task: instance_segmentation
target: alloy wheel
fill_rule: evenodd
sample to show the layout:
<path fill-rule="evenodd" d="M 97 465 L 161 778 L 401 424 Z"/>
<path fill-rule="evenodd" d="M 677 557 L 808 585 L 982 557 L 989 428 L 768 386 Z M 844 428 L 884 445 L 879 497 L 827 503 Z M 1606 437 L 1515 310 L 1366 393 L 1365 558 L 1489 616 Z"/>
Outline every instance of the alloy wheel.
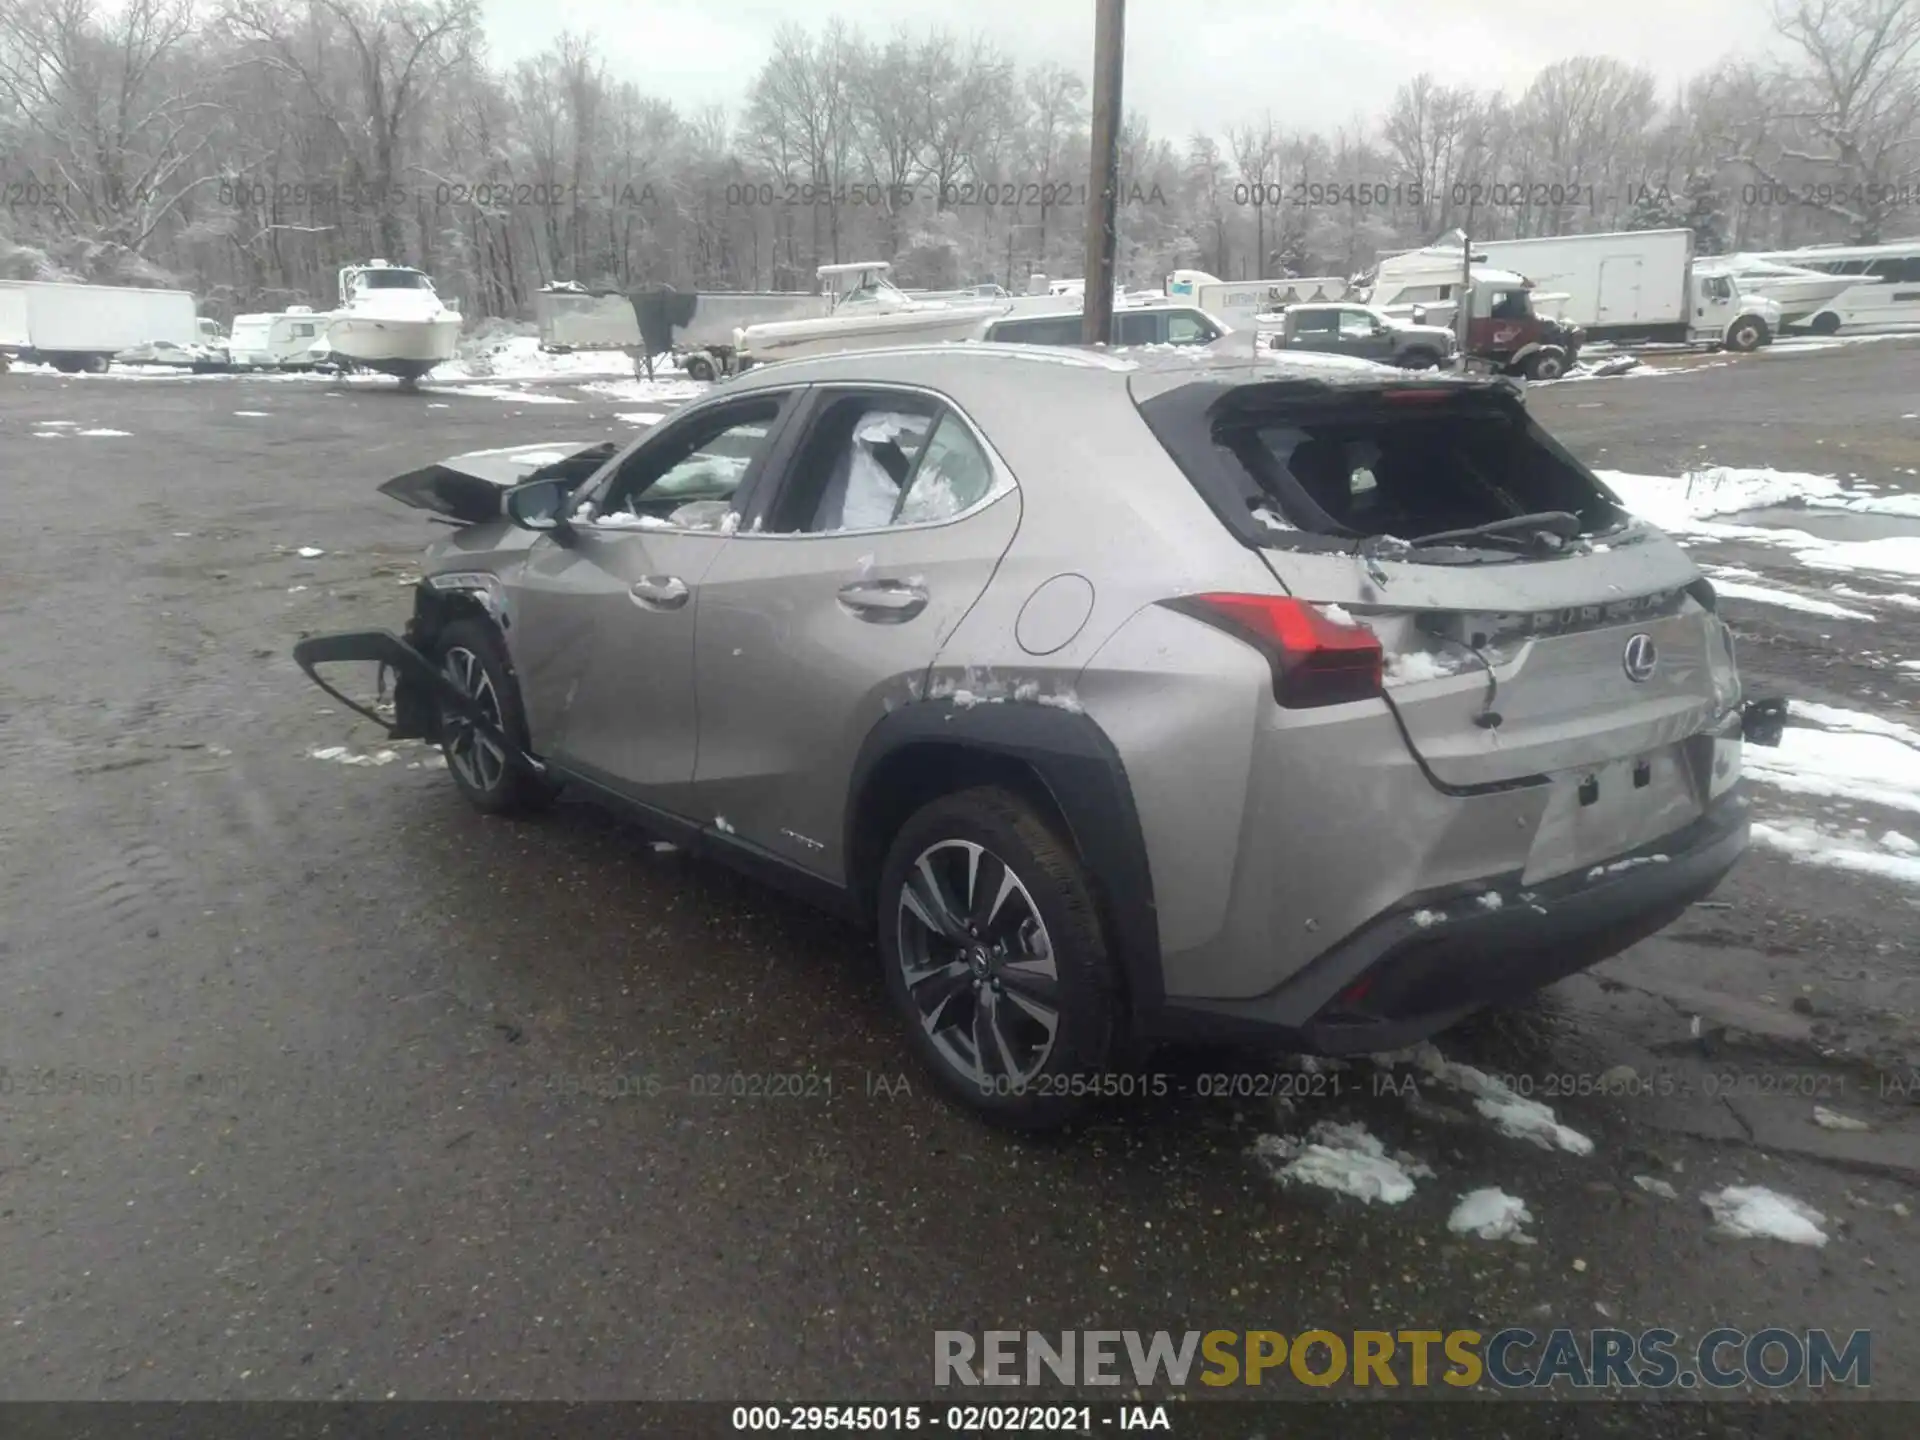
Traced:
<path fill-rule="evenodd" d="M 443 711 L 442 730 L 448 761 L 472 789 L 491 793 L 503 780 L 507 763 L 504 751 L 493 741 L 480 733 L 466 717 Z M 461 692 L 474 701 L 488 721 L 498 730 L 502 727 L 500 702 L 491 677 L 478 655 L 463 646 L 449 647 L 443 658 L 443 672 Z"/>
<path fill-rule="evenodd" d="M 931 844 L 915 860 L 900 891 L 897 919 L 898 955 L 906 990 L 928 1040 L 959 1076 L 989 1092 L 1026 1085 L 1045 1067 L 1052 1053 L 1060 1021 L 1059 977 L 1051 937 L 1030 892 L 1015 871 L 983 845 L 956 838 Z"/>

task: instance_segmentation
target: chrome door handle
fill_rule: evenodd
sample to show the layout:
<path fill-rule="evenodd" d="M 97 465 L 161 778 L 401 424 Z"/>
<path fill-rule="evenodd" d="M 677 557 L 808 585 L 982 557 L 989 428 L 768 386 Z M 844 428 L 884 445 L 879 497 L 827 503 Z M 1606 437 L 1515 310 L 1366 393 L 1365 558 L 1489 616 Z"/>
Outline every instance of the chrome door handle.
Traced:
<path fill-rule="evenodd" d="M 689 587 L 677 577 L 663 576 L 649 576 L 633 582 L 628 593 L 635 602 L 649 608 L 665 610 L 678 609 L 685 605 L 690 595 Z"/>
<path fill-rule="evenodd" d="M 913 618 L 926 608 L 929 597 L 924 587 L 904 582 L 883 580 L 855 582 L 842 587 L 838 593 L 839 602 L 858 618 L 876 623 L 900 623 Z"/>

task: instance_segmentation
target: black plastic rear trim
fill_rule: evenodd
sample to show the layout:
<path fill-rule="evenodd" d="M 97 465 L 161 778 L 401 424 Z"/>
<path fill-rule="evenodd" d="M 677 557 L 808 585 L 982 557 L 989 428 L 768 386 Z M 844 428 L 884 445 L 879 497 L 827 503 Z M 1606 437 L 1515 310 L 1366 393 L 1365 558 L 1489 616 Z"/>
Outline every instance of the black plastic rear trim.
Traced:
<path fill-rule="evenodd" d="M 1092 718 L 1062 709 L 1015 702 L 960 708 L 929 700 L 884 715 L 867 736 L 852 771 L 843 826 L 843 853 L 852 858 L 861 800 L 876 767 L 890 755 L 915 744 L 957 746 L 1021 762 L 1039 777 L 1071 831 L 1070 837 L 1105 899 L 1111 924 L 1108 941 L 1123 972 L 1133 1005 L 1143 1009 L 1157 1008 L 1164 994 L 1157 913 L 1144 837 L 1123 761 L 1110 740 Z M 855 904 L 870 910 L 871 898 L 860 894 Z"/>

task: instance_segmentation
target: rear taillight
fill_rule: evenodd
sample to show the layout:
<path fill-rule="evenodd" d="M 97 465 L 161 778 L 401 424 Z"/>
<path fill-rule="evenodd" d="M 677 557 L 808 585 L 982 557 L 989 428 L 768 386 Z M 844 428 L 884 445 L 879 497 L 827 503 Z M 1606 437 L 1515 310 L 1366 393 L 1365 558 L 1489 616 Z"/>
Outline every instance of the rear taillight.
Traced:
<path fill-rule="evenodd" d="M 1174 608 L 1237 636 L 1266 654 L 1272 668 L 1275 699 L 1286 708 L 1312 708 L 1372 698 L 1382 695 L 1382 649 L 1376 636 L 1366 628 L 1332 619 L 1318 606 L 1291 597 L 1247 594 L 1208 593 L 1166 602 Z"/>

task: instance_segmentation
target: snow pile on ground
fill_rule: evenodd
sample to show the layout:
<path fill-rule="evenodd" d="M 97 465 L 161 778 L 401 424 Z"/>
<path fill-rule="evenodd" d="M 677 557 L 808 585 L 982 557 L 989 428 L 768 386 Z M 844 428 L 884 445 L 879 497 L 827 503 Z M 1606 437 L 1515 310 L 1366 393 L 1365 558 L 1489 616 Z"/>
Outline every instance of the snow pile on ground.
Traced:
<path fill-rule="evenodd" d="M 649 426 L 657 423 L 664 418 L 665 412 L 630 412 L 617 414 L 614 418 L 621 422 L 634 425 Z"/>
<path fill-rule="evenodd" d="M 309 758 L 352 766 L 384 766 L 399 758 L 397 752 L 387 748 L 367 753 L 355 753 L 345 746 L 335 746 L 314 749 L 309 752 Z"/>
<path fill-rule="evenodd" d="M 1873 715 L 1801 701 L 1789 703 L 1789 721 L 1778 747 L 1744 747 L 1742 759 L 1745 773 L 1785 791 L 1895 807 L 1920 812 L 1920 729 Z"/>
<path fill-rule="evenodd" d="M 582 391 L 624 402 L 653 402 L 676 403 L 696 398 L 706 393 L 710 387 L 707 382 L 699 382 L 677 377 L 652 380 L 638 379 L 590 382 L 577 387 Z"/>
<path fill-rule="evenodd" d="M 1727 530 L 1737 532 L 1733 539 L 1755 530 L 1762 535 L 1784 533 L 1751 527 L 1712 527 L 1699 524 L 1713 517 L 1843 495 L 1844 487 L 1833 477 L 1804 472 L 1786 472 L 1763 468 L 1711 467 L 1675 478 L 1606 470 L 1595 472 L 1635 515 L 1669 532 L 1711 535 Z"/>
<path fill-rule="evenodd" d="M 1750 830 L 1753 843 L 1787 854 L 1794 859 L 1920 886 L 1920 857 L 1907 852 L 1899 843 L 1907 838 L 1889 831 L 1896 841 L 1880 850 L 1865 848 L 1869 841 L 1865 828 L 1857 827 L 1843 834 L 1803 821 L 1766 822 L 1754 821 Z"/>
<path fill-rule="evenodd" d="M 1629 375 L 1652 376 L 1671 372 L 1643 365 L 1637 357 L 1629 355 L 1606 355 L 1605 357 L 1579 361 L 1557 380 L 1529 381 L 1529 388 Z"/>
<path fill-rule="evenodd" d="M 1837 619 L 1873 620 L 1874 616 L 1866 612 L 1846 607 L 1827 599 L 1751 582 L 1759 578 L 1758 573 L 1741 567 L 1703 565 L 1702 569 L 1712 580 L 1716 593 L 1725 598 L 1743 599 Z M 1880 597 L 1860 596 L 1868 599 Z"/>
<path fill-rule="evenodd" d="M 1430 1077 L 1474 1098 L 1474 1108 L 1503 1134 L 1547 1149 L 1582 1155 L 1593 1153 L 1593 1141 L 1559 1122 L 1550 1106 L 1520 1095 L 1502 1081 L 1470 1065 L 1446 1059 L 1431 1042 L 1423 1042 L 1409 1050 L 1372 1056 L 1374 1063 L 1388 1069 L 1410 1061 Z"/>
<path fill-rule="evenodd" d="M 1905 495 L 1871 495 L 1850 491 L 1835 477 L 1758 468 L 1711 467 L 1678 477 L 1664 477 L 1609 470 L 1595 472 L 1635 514 L 1674 535 L 1713 540 L 1748 540 L 1792 549 L 1799 564 L 1828 571 L 1867 571 L 1899 575 L 1920 575 L 1920 536 L 1893 536 L 1861 541 L 1830 541 L 1800 530 L 1723 522 L 1710 518 L 1789 505 L 1898 516 L 1910 514 L 1916 498 Z"/>
<path fill-rule="evenodd" d="M 1827 1217 L 1804 1203 L 1760 1186 L 1730 1186 L 1716 1192 L 1703 1193 L 1701 1199 L 1714 1217 L 1716 1230 L 1740 1238 L 1772 1238 L 1795 1244 L 1824 1247 L 1828 1238 L 1821 1228 Z"/>
<path fill-rule="evenodd" d="M 1873 540 L 1850 542 L 1826 542 L 1815 540 L 1812 545 L 1796 545 L 1796 558 L 1800 563 L 1819 569 L 1833 571 L 1868 571 L 1895 575 L 1920 577 L 1920 536 L 1892 536 Z"/>
<path fill-rule="evenodd" d="M 1777 748 L 1745 747 L 1743 771 L 1761 782 L 1785 792 L 1920 812 L 1920 728 L 1870 714 L 1809 702 L 1791 701 L 1788 725 Z M 1754 842 L 1803 861 L 1920 885 L 1920 845 L 1899 830 L 1885 830 L 1875 842 L 1864 825 L 1841 832 L 1807 821 L 1786 819 L 1752 824 Z"/>
<path fill-rule="evenodd" d="M 1390 1155 L 1381 1141 L 1360 1124 L 1324 1121 L 1314 1125 L 1305 1138 L 1265 1135 L 1257 1138 L 1252 1152 L 1281 1183 L 1310 1185 L 1345 1194 L 1367 1203 L 1401 1204 L 1413 1194 L 1415 1177 L 1432 1177 L 1432 1168 L 1405 1154 Z"/>
<path fill-rule="evenodd" d="M 539 391 L 489 384 L 462 384 L 457 389 L 444 392 L 469 397 L 493 398 L 531 404 L 572 404 L 579 403 L 570 398 Z"/>
<path fill-rule="evenodd" d="M 1454 1234 L 1473 1235 L 1486 1240 L 1508 1239 L 1521 1244 L 1533 1244 L 1535 1239 L 1525 1233 L 1524 1227 L 1532 1222 L 1532 1217 L 1524 1202 L 1494 1187 L 1475 1190 L 1463 1196 L 1448 1219 L 1448 1230 Z"/>
<path fill-rule="evenodd" d="M 133 433 L 116 429 L 106 428 L 97 428 L 79 430 L 75 432 L 80 437 L 97 437 L 128 438 Z"/>
<path fill-rule="evenodd" d="M 622 351 L 600 351 L 557 354 L 542 351 L 532 324 L 518 324 L 506 329 L 472 333 L 462 339 L 455 358 L 434 369 L 429 378 L 435 382 L 470 379 L 529 380 L 585 376 L 632 375 L 634 362 Z"/>

